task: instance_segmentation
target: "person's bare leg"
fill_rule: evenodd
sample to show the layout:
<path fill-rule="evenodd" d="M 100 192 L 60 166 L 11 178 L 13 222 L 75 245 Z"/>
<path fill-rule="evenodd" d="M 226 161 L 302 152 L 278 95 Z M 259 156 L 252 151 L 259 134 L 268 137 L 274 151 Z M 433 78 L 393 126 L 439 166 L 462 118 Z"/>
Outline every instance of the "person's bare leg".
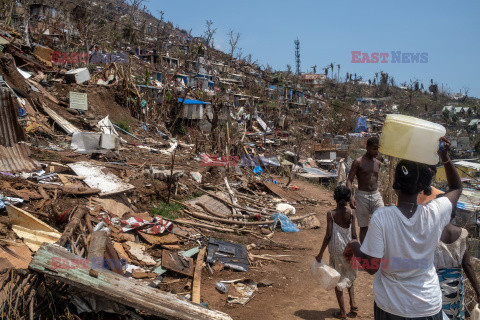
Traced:
<path fill-rule="evenodd" d="M 360 227 L 360 243 L 362 244 L 367 233 L 368 229 L 368 227 Z"/>
<path fill-rule="evenodd" d="M 344 305 L 343 291 L 341 291 L 336 288 L 335 287 L 335 292 L 338 303 L 339 304 L 340 310 L 339 316 L 342 317 L 346 317 L 345 304 Z"/>
<path fill-rule="evenodd" d="M 350 301 L 350 308 L 355 310 L 357 307 L 355 300 L 354 293 L 354 285 L 352 285 L 348 290 Z"/>

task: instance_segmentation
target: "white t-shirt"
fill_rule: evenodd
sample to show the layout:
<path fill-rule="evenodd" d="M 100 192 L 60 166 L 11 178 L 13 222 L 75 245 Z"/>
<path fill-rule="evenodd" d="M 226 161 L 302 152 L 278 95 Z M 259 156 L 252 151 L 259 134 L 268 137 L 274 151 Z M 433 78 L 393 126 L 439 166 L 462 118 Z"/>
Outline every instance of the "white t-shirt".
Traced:
<path fill-rule="evenodd" d="M 412 318 L 432 316 L 440 312 L 442 305 L 442 296 L 437 275 L 433 263 L 435 249 L 439 241 L 443 228 L 450 222 L 452 207 L 451 201 L 444 196 L 419 206 L 414 214 L 410 219 L 406 218 L 396 206 L 382 207 L 375 211 L 370 222 L 368 231 L 361 248 L 362 252 L 372 257 L 382 259 L 381 267 L 375 276 L 374 283 L 375 301 L 378 307 L 387 312 L 402 317 Z"/>

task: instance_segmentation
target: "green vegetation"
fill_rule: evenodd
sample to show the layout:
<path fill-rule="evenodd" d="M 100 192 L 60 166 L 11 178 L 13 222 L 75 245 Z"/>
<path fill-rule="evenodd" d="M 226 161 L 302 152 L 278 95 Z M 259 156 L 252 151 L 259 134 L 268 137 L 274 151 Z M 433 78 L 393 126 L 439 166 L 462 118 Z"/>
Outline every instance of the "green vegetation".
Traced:
<path fill-rule="evenodd" d="M 174 220 L 178 218 L 179 216 L 180 210 L 182 209 L 182 205 L 177 203 L 169 203 L 161 202 L 156 205 L 154 205 L 154 207 L 151 211 L 151 215 L 154 216 L 158 215 L 165 218 L 170 220 Z"/>
<path fill-rule="evenodd" d="M 127 132 L 131 133 L 130 127 L 129 126 L 127 122 L 125 121 L 119 121 L 117 124 L 117 126 L 121 128 L 123 130 Z"/>

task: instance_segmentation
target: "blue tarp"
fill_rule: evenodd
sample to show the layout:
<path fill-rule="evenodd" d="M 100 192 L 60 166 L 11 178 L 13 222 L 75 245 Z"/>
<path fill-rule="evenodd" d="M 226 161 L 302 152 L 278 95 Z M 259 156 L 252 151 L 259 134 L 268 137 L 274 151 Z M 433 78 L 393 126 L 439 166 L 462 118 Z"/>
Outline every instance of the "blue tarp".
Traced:
<path fill-rule="evenodd" d="M 357 121 L 357 125 L 355 129 L 356 134 L 357 133 L 364 132 L 368 131 L 367 122 L 367 117 L 365 116 L 361 116 L 363 117 L 359 117 L 359 118 Z"/>
<path fill-rule="evenodd" d="M 185 99 L 184 104 L 187 105 L 200 105 L 198 104 L 205 105 L 210 104 L 210 103 L 197 100 Z M 177 100 L 181 103 L 183 100 L 183 98 L 180 98 Z"/>
<path fill-rule="evenodd" d="M 287 232 L 298 232 L 300 231 L 296 224 L 291 221 L 287 216 L 281 213 L 276 213 L 271 216 L 271 218 L 274 219 L 274 230 L 279 222 L 280 222 L 282 231 Z"/>

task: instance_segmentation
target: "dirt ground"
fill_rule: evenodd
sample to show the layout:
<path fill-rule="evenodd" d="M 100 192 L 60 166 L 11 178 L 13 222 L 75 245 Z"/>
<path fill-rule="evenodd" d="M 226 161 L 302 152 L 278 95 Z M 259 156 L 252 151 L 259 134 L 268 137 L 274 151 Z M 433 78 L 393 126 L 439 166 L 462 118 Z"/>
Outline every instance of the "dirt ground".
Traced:
<path fill-rule="evenodd" d="M 286 254 L 296 263 L 282 262 L 262 262 L 262 266 L 254 267 L 247 273 L 235 272 L 224 270 L 213 275 L 204 270 L 202 278 L 202 299 L 212 308 L 226 312 L 234 319 L 276 319 L 303 319 L 310 320 L 336 319 L 331 315 L 339 308 L 333 291 L 325 291 L 316 284 L 310 274 L 310 267 L 316 254 L 318 254 L 326 229 L 326 213 L 335 206 L 332 193 L 313 184 L 307 182 L 295 180 L 293 184 L 299 186 L 303 196 L 330 204 L 315 206 L 306 206 L 296 212 L 300 215 L 315 211 L 322 225 L 319 229 L 309 230 L 303 230 L 298 233 L 284 233 L 279 231 L 274 234 L 273 241 L 287 245 L 292 249 L 258 250 L 258 254 Z M 244 306 L 226 304 L 226 295 L 215 290 L 215 282 L 222 280 L 242 279 L 241 278 L 251 279 L 257 282 L 272 283 L 272 287 L 260 287 L 254 298 Z M 358 273 L 355 285 L 356 301 L 359 309 L 356 319 L 373 319 L 373 277 L 362 271 Z M 324 255 L 324 260 L 328 261 L 329 255 L 327 251 Z M 343 297 L 348 298 L 346 290 Z"/>

